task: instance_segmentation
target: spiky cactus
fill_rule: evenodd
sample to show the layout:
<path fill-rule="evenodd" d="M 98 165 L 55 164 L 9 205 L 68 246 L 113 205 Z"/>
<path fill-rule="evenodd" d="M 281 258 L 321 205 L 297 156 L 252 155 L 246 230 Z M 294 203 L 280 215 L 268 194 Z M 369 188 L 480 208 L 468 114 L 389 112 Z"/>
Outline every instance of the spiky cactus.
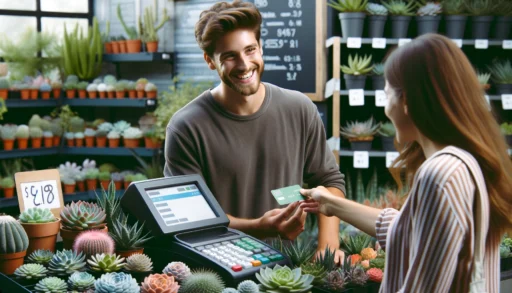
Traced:
<path fill-rule="evenodd" d="M 225 287 L 224 283 L 220 277 L 215 273 L 210 271 L 204 270 L 200 270 L 195 272 L 190 276 L 182 283 L 180 293 L 195 293 L 199 292 L 206 293 L 217 293 L 222 291 Z"/>
<path fill-rule="evenodd" d="M 286 266 L 277 265 L 272 269 L 268 267 L 265 268 L 261 268 L 259 273 L 256 273 L 256 277 L 260 283 L 260 292 L 279 293 L 292 292 L 301 293 L 310 292 L 314 278 L 312 275 L 302 275 L 301 268 L 296 268 L 292 270 Z"/>
<path fill-rule="evenodd" d="M 81 253 L 77 253 L 72 251 L 73 250 L 68 250 L 64 249 L 63 251 L 58 251 L 52 258 L 49 264 L 49 269 L 54 275 L 61 276 L 66 276 L 71 274 L 75 272 L 84 270 L 86 264 L 84 260 L 85 256 Z"/>
<path fill-rule="evenodd" d="M 69 230 L 78 231 L 96 229 L 102 229 L 107 225 L 104 223 L 106 216 L 104 212 L 97 204 L 80 201 L 76 202 L 72 202 L 64 207 L 60 214 L 62 224 L 62 228 Z"/>
<path fill-rule="evenodd" d="M 67 291 L 67 285 L 65 281 L 57 277 L 48 277 L 41 280 L 36 284 L 35 288 L 35 292 L 54 293 L 66 293 Z"/>
<path fill-rule="evenodd" d="M 323 287 L 330 291 L 334 291 L 337 292 L 343 290 L 343 289 L 345 285 L 345 275 L 343 271 L 341 270 L 335 270 L 330 272 L 329 272 L 323 281 Z"/>
<path fill-rule="evenodd" d="M 174 276 L 178 282 L 181 282 L 191 275 L 191 273 L 190 269 L 187 265 L 182 262 L 171 262 L 164 268 L 163 273 Z"/>
<path fill-rule="evenodd" d="M 158 41 L 158 37 L 157 33 L 170 18 L 167 14 L 166 7 L 162 11 L 162 18 L 158 24 L 155 24 L 155 16 L 153 12 L 154 7 L 150 6 L 145 8 L 144 15 L 144 26 L 143 31 L 144 35 L 143 38 L 145 42 L 151 42 Z"/>
<path fill-rule="evenodd" d="M 52 251 L 48 250 L 37 250 L 33 252 L 28 256 L 27 261 L 30 263 L 35 263 L 39 264 L 46 265 L 50 262 L 54 254 Z"/>
<path fill-rule="evenodd" d="M 74 290 L 82 292 L 87 290 L 94 289 L 94 285 L 95 279 L 92 275 L 86 272 L 75 272 L 69 277 L 68 281 L 68 285 L 71 290 Z"/>
<path fill-rule="evenodd" d="M 152 274 L 147 277 L 143 280 L 145 281 L 141 283 L 141 293 L 177 293 L 180 287 L 173 277 L 165 274 Z"/>
<path fill-rule="evenodd" d="M 341 247 L 344 252 L 348 255 L 357 254 L 359 254 L 363 249 L 371 246 L 371 238 L 367 235 L 365 234 L 361 234 L 363 235 L 358 235 L 353 237 L 349 237 L 347 241 L 346 242 L 343 238 L 341 242 Z"/>
<path fill-rule="evenodd" d="M 95 293 L 139 293 L 140 289 L 135 279 L 131 275 L 127 274 L 120 272 L 122 273 L 111 273 L 103 274 L 100 279 L 95 280 Z"/>
<path fill-rule="evenodd" d="M 93 256 L 87 262 L 91 270 L 101 272 L 113 272 L 118 271 L 125 265 L 124 261 L 125 259 L 115 254 L 97 254 Z"/>
<path fill-rule="evenodd" d="M 114 253 L 114 242 L 107 232 L 100 231 L 96 230 L 82 232 L 75 240 L 73 246 L 73 250 L 77 252 L 82 252 L 86 255 L 87 259 L 93 255 L 105 253 L 110 254 Z"/>
<path fill-rule="evenodd" d="M 153 270 L 153 265 L 151 260 L 147 255 L 143 254 L 134 254 L 136 255 L 129 256 L 126 260 L 126 264 L 124 267 L 125 270 L 132 272 L 149 272 Z"/>
<path fill-rule="evenodd" d="M 10 216 L 0 214 L 0 239 L 3 239 L 0 242 L 0 254 L 8 254 L 21 252 L 27 250 L 29 242 L 28 237 L 24 229 L 18 221 Z"/>
<path fill-rule="evenodd" d="M 50 210 L 50 209 L 46 208 L 42 208 L 34 207 L 35 208 L 30 208 L 21 213 L 19 218 L 20 222 L 25 223 L 47 223 L 55 221 L 56 219 Z"/>
<path fill-rule="evenodd" d="M 250 280 L 248 280 L 241 282 L 238 286 L 238 292 L 241 293 L 259 293 L 259 286 L 254 282 Z"/>
<path fill-rule="evenodd" d="M 303 274 L 308 274 L 313 276 L 314 277 L 313 284 L 317 285 L 322 283 L 322 281 L 327 274 L 327 269 L 323 267 L 323 265 L 319 262 L 310 262 L 302 265 L 301 268 Z"/>
<path fill-rule="evenodd" d="M 34 279 L 40 279 L 44 277 L 48 272 L 48 271 L 43 265 L 30 263 L 32 264 L 25 264 L 17 268 L 14 273 L 18 278 L 21 278 L 29 280 Z"/>

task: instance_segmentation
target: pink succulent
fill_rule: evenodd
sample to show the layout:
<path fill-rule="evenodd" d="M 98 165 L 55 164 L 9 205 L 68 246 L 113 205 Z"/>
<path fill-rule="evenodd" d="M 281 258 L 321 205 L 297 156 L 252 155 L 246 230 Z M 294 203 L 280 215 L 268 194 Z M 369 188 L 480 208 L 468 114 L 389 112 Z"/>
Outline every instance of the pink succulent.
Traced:
<path fill-rule="evenodd" d="M 383 278 L 383 273 L 381 269 L 377 268 L 370 268 L 366 273 L 370 281 L 381 283 Z"/>
<path fill-rule="evenodd" d="M 370 265 L 369 260 L 365 260 L 361 262 L 361 265 L 365 270 L 370 268 Z"/>

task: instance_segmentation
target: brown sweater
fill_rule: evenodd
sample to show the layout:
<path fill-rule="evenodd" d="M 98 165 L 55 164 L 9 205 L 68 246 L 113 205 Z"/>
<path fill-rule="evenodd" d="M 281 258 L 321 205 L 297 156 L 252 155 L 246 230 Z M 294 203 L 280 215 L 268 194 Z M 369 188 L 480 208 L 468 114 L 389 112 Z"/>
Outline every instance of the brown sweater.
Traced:
<path fill-rule="evenodd" d="M 344 191 L 344 177 L 340 172 L 333 155 L 326 143 L 325 131 L 316 107 L 306 96 L 296 91 L 287 90 L 265 82 L 266 95 L 263 104 L 256 113 L 246 116 L 239 116 L 227 111 L 215 101 L 210 91 L 206 91 L 175 114 L 168 125 L 165 146 L 165 162 L 164 176 L 191 174 L 201 174 L 212 192 L 226 213 L 239 217 L 257 218 L 267 211 L 279 207 L 270 190 L 304 182 L 312 186 L 322 185 L 337 188 Z"/>

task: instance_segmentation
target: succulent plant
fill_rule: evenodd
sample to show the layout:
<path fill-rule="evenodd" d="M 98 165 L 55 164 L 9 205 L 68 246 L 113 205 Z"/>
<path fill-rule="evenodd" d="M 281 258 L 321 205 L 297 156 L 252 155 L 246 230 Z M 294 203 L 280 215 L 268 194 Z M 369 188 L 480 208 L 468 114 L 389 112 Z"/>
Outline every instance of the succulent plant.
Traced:
<path fill-rule="evenodd" d="M 361 263 L 362 259 L 362 256 L 359 254 L 352 254 L 347 257 L 350 259 L 350 263 L 353 267 L 354 266 L 358 264 Z"/>
<path fill-rule="evenodd" d="M 333 270 L 336 266 L 335 261 L 335 251 L 328 247 L 326 247 L 323 253 L 319 254 L 315 259 L 314 261 L 322 265 L 322 267 L 329 271 Z"/>
<path fill-rule="evenodd" d="M 465 0 L 444 0 L 441 2 L 443 13 L 447 15 L 460 15 L 465 13 L 466 5 Z"/>
<path fill-rule="evenodd" d="M 39 127 L 44 131 L 50 131 L 51 129 L 51 122 L 49 120 L 43 119 L 40 122 L 40 123 Z"/>
<path fill-rule="evenodd" d="M 76 89 L 77 88 L 79 90 L 86 90 L 86 89 L 88 86 L 88 82 L 84 81 L 77 83 Z"/>
<path fill-rule="evenodd" d="M 233 288 L 226 288 L 220 293 L 239 293 L 237 289 Z"/>
<path fill-rule="evenodd" d="M 113 124 L 113 130 L 114 130 L 120 134 L 123 134 L 126 129 L 130 128 L 131 124 L 123 120 L 121 120 Z"/>
<path fill-rule="evenodd" d="M 298 239 L 289 243 L 284 245 L 280 240 L 279 247 L 273 246 L 282 252 L 289 257 L 295 267 L 299 267 L 303 264 L 311 260 L 315 254 L 316 250 L 312 242 L 313 241 L 305 241 Z"/>
<path fill-rule="evenodd" d="M 157 89 L 156 85 L 152 83 L 147 83 L 144 88 L 145 91 L 148 92 L 156 91 Z"/>
<path fill-rule="evenodd" d="M 66 132 L 64 135 L 65 139 L 70 140 L 74 139 L 75 137 L 73 132 Z"/>
<path fill-rule="evenodd" d="M 50 128 L 53 134 L 60 137 L 63 133 L 63 128 L 60 123 L 52 122 L 51 124 L 51 128 Z"/>
<path fill-rule="evenodd" d="M 370 15 L 388 15 L 388 11 L 386 7 L 382 5 L 374 3 L 368 3 L 366 9 L 367 13 Z"/>
<path fill-rule="evenodd" d="M 74 134 L 74 138 L 77 139 L 83 139 L 85 136 L 83 132 L 75 132 Z"/>
<path fill-rule="evenodd" d="M 383 258 L 376 258 L 371 260 L 370 259 L 369 265 L 370 263 L 370 268 L 378 268 L 382 270 L 384 270 L 385 266 L 385 259 Z"/>
<path fill-rule="evenodd" d="M 85 256 L 81 253 L 77 253 L 72 251 L 73 250 L 68 250 L 64 249 L 64 250 L 56 252 L 52 258 L 49 264 L 49 269 L 54 275 L 61 276 L 66 276 L 71 274 L 75 272 L 84 270 L 86 264 L 84 260 L 85 260 Z"/>
<path fill-rule="evenodd" d="M 71 75 L 67 76 L 67 77 L 65 82 L 76 83 L 80 82 L 79 81 L 79 80 L 78 76 L 74 75 Z"/>
<path fill-rule="evenodd" d="M 345 276 L 344 272 L 340 269 L 329 272 L 323 280 L 323 287 L 330 291 L 334 292 L 338 292 L 343 290 L 345 286 L 346 282 L 345 281 Z"/>
<path fill-rule="evenodd" d="M 195 272 L 190 276 L 181 284 L 180 293 L 194 293 L 198 292 L 205 293 L 217 293 L 222 291 L 225 287 L 223 280 L 215 273 L 210 271 L 204 270 L 200 270 Z"/>
<path fill-rule="evenodd" d="M 44 82 L 40 85 L 39 90 L 42 92 L 49 92 L 53 89 L 52 88 L 49 83 Z"/>
<path fill-rule="evenodd" d="M 35 288 L 35 292 L 40 292 L 49 293 L 47 292 L 56 293 L 66 293 L 67 291 L 67 285 L 65 281 L 57 277 L 48 277 L 41 280 L 36 284 Z"/>
<path fill-rule="evenodd" d="M 75 116 L 70 119 L 70 124 L 69 131 L 72 132 L 81 132 L 84 130 L 85 126 L 85 122 L 83 118 L 76 116 Z"/>
<path fill-rule="evenodd" d="M 256 273 L 256 277 L 260 283 L 260 291 L 265 292 L 274 292 L 278 293 L 285 292 L 298 292 L 296 293 L 308 292 L 311 290 L 314 277 L 310 275 L 302 275 L 301 268 L 296 268 L 292 270 L 286 266 L 283 267 L 278 264 L 272 269 L 268 267 L 261 268 L 259 273 Z"/>
<path fill-rule="evenodd" d="M 86 170 L 85 177 L 85 178 L 90 180 L 91 179 L 97 179 L 99 174 L 99 171 L 96 169 L 89 169 L 91 170 Z"/>
<path fill-rule="evenodd" d="M 9 80 L 7 78 L 3 77 L 1 77 L 0 80 L 0 89 L 8 89 L 10 86 Z"/>
<path fill-rule="evenodd" d="M 52 80 L 51 83 L 50 82 L 52 88 L 57 89 L 61 89 L 62 87 L 62 82 L 59 80 Z"/>
<path fill-rule="evenodd" d="M 477 75 L 478 80 L 481 85 L 485 85 L 489 84 L 489 81 L 491 77 L 491 74 L 489 73 L 478 72 Z"/>
<path fill-rule="evenodd" d="M 123 134 L 122 134 L 124 138 L 129 139 L 138 139 L 142 138 L 143 134 L 139 127 L 130 127 L 125 130 L 124 130 Z"/>
<path fill-rule="evenodd" d="M 509 248 L 510 247 L 508 247 L 504 245 L 500 245 L 500 258 L 506 258 L 510 257 L 511 253 L 511 252 Z"/>
<path fill-rule="evenodd" d="M 145 84 L 137 83 L 136 86 L 136 90 L 139 91 L 144 91 L 145 89 Z"/>
<path fill-rule="evenodd" d="M 51 260 L 54 254 L 52 251 L 39 249 L 33 252 L 28 256 L 27 261 L 30 263 L 35 263 L 44 265 L 48 264 Z"/>
<path fill-rule="evenodd" d="M 512 84 L 512 64 L 510 60 L 508 60 L 501 62 L 495 60 L 488 68 L 492 76 L 495 83 L 500 84 Z"/>
<path fill-rule="evenodd" d="M 4 126 L 0 128 L 0 135 L 3 140 L 14 140 L 16 137 L 17 127 L 18 129 L 17 125 L 9 124 L 8 125 L 4 125 Z"/>
<path fill-rule="evenodd" d="M 110 139 L 119 139 L 121 135 L 120 134 L 120 133 L 114 130 L 113 130 L 109 132 L 108 131 L 107 138 Z"/>
<path fill-rule="evenodd" d="M 135 82 L 131 81 L 130 81 L 126 83 L 126 90 L 135 90 L 136 86 Z"/>
<path fill-rule="evenodd" d="M 109 236 L 107 232 L 96 230 L 92 230 L 88 231 L 85 231 L 78 235 L 74 242 L 73 247 L 73 251 L 84 253 L 87 258 L 97 254 L 101 254 L 103 253 L 110 254 L 114 253 L 114 243 L 113 239 Z"/>
<path fill-rule="evenodd" d="M 134 174 L 132 178 L 131 177 L 133 183 L 134 182 L 146 180 L 149 178 L 143 174 L 139 173 L 136 174 Z"/>
<path fill-rule="evenodd" d="M 115 86 L 113 85 L 107 84 L 106 87 L 106 91 L 109 92 L 114 92 L 115 90 Z"/>
<path fill-rule="evenodd" d="M 113 225 L 109 231 L 109 233 L 114 240 L 116 244 L 116 248 L 119 250 L 131 250 L 139 248 L 146 242 L 151 239 L 150 232 L 144 234 L 144 224 L 140 224 L 137 220 L 132 226 L 128 223 L 128 215 L 122 215 L 116 219 L 113 219 Z"/>
<path fill-rule="evenodd" d="M 63 86 L 64 89 L 67 90 L 75 90 L 77 87 L 77 83 L 69 82 L 65 82 Z"/>
<path fill-rule="evenodd" d="M 74 290 L 81 292 L 82 292 L 94 289 L 94 285 L 95 279 L 92 275 L 86 272 L 75 272 L 69 277 L 68 281 L 68 285 L 69 289 Z"/>
<path fill-rule="evenodd" d="M 440 3 L 428 2 L 427 3 L 419 8 L 417 12 L 417 15 L 422 16 L 434 16 L 439 15 L 442 11 L 442 7 Z"/>
<path fill-rule="evenodd" d="M 100 92 L 106 92 L 107 88 L 107 85 L 103 83 L 99 84 L 97 86 L 97 91 Z"/>
<path fill-rule="evenodd" d="M 136 280 L 130 275 L 122 272 L 118 273 L 111 273 L 103 274 L 100 278 L 95 281 L 95 293 L 139 293 L 140 289 L 138 285 Z"/>
<path fill-rule="evenodd" d="M 416 6 L 416 2 L 414 1 L 394 0 L 389 0 L 385 1 L 382 1 L 382 6 L 383 4 L 391 15 L 397 15 L 410 16 L 415 15 L 414 10 Z"/>
<path fill-rule="evenodd" d="M 96 92 L 98 89 L 98 85 L 94 83 L 92 83 L 88 85 L 86 89 L 89 92 Z"/>
<path fill-rule="evenodd" d="M 163 273 L 174 276 L 177 281 L 180 282 L 184 281 L 187 278 L 191 275 L 191 273 L 190 269 L 185 263 L 181 262 L 171 262 L 164 268 Z"/>
<path fill-rule="evenodd" d="M 383 278 L 383 273 L 381 269 L 375 268 L 370 268 L 366 273 L 370 281 L 381 283 Z"/>
<path fill-rule="evenodd" d="M 152 274 L 147 277 L 143 280 L 145 281 L 141 283 L 141 293 L 177 293 L 180 287 L 173 277 L 165 274 Z"/>
<path fill-rule="evenodd" d="M 104 81 L 100 78 L 95 78 L 92 83 L 98 85 L 102 83 Z"/>
<path fill-rule="evenodd" d="M 14 179 L 13 179 L 10 177 L 5 177 L 0 180 L 0 187 L 3 188 L 13 188 L 15 184 Z"/>
<path fill-rule="evenodd" d="M 103 229 L 106 225 L 104 222 L 106 217 L 104 212 L 97 204 L 80 201 L 74 202 L 65 206 L 61 212 L 60 215 L 62 223 L 62 227 L 69 230 L 76 230 L 74 231 L 97 229 Z"/>
<path fill-rule="evenodd" d="M 366 273 L 362 267 L 360 266 L 356 266 L 352 267 L 346 271 L 346 280 L 356 285 L 361 285 L 359 286 L 366 284 L 368 277 Z"/>
<path fill-rule="evenodd" d="M 126 89 L 126 82 L 122 81 L 120 81 L 115 84 L 115 90 L 118 91 L 125 91 Z"/>
<path fill-rule="evenodd" d="M 137 86 L 139 84 L 141 84 L 145 86 L 149 81 L 145 78 L 139 78 L 136 82 Z"/>
<path fill-rule="evenodd" d="M 97 130 L 99 131 L 103 131 L 110 132 L 114 128 L 112 124 L 113 123 L 105 122 L 99 125 Z"/>
<path fill-rule="evenodd" d="M 366 11 L 367 3 L 368 5 L 368 0 L 328 0 L 330 1 L 326 4 L 328 5 L 342 13 L 349 12 L 362 12 Z"/>
<path fill-rule="evenodd" d="M 33 207 L 35 208 L 30 208 L 21 213 L 19 220 L 23 223 L 47 223 L 56 221 L 56 219 L 52 213 L 49 208 L 45 208 Z"/>
<path fill-rule="evenodd" d="M 91 270 L 101 272 L 107 272 L 105 273 L 118 271 L 125 266 L 124 260 L 125 259 L 115 254 L 106 254 L 102 253 L 98 254 L 92 256 L 87 262 Z"/>
<path fill-rule="evenodd" d="M 370 261 L 368 260 L 363 260 L 365 261 L 361 261 L 361 266 L 364 267 L 362 268 L 366 270 L 370 268 Z"/>
<path fill-rule="evenodd" d="M 86 128 L 84 132 L 84 136 L 87 137 L 94 137 L 96 135 L 96 131 L 95 130 L 90 128 Z"/>
<path fill-rule="evenodd" d="M 105 75 L 103 80 L 103 84 L 104 83 L 108 85 L 114 85 L 117 81 L 116 77 L 112 75 Z"/>
<path fill-rule="evenodd" d="M 379 129 L 378 132 L 381 136 L 388 137 L 394 137 L 396 134 L 396 130 L 394 126 L 391 122 L 385 122 L 387 123 L 383 123 Z"/>
<path fill-rule="evenodd" d="M 374 122 L 373 117 L 368 120 L 364 122 L 354 121 L 348 122 L 346 126 L 340 128 L 340 134 L 344 137 L 350 139 L 362 139 L 374 136 L 377 132 L 380 126 L 380 123 L 376 124 Z"/>
<path fill-rule="evenodd" d="M 111 173 L 111 180 L 115 182 L 118 181 L 122 181 L 124 180 L 124 176 L 120 173 L 118 172 L 113 172 L 115 173 Z"/>
<path fill-rule="evenodd" d="M 24 229 L 18 221 L 12 217 L 7 215 L 0 215 L 0 239 L 3 239 L 0 242 L 0 254 L 7 254 L 21 252 L 27 250 L 29 242 L 27 235 Z"/>
<path fill-rule="evenodd" d="M 26 125 L 19 125 L 17 128 L 16 134 L 16 138 L 20 138 L 25 139 L 29 138 L 29 127 Z"/>
<path fill-rule="evenodd" d="M 34 138 L 41 138 L 43 136 L 43 132 L 41 128 L 37 127 L 30 127 L 29 130 L 29 137 Z"/>
<path fill-rule="evenodd" d="M 74 185 L 76 184 L 76 180 L 73 178 L 68 176 L 64 176 L 62 177 L 61 178 L 61 182 L 65 185 Z"/>
<path fill-rule="evenodd" d="M 469 15 L 474 16 L 482 15 L 484 16 L 489 15 L 493 15 L 493 13 L 495 9 L 495 1 L 491 0 L 473 0 L 471 1 L 465 1 L 465 7 L 466 9 L 469 13 Z"/>
<path fill-rule="evenodd" d="M 147 255 L 143 254 L 136 254 L 129 256 L 126 260 L 126 265 L 125 263 L 124 269 L 130 272 L 149 272 L 153 270 L 153 265 L 151 260 Z M 175 278 L 178 282 L 182 280 L 178 280 L 175 276 Z M 164 268 L 164 273 L 168 273 L 165 270 Z M 173 276 L 175 275 L 171 274 L 169 274 Z"/>
<path fill-rule="evenodd" d="M 44 277 L 45 277 L 48 272 L 48 270 L 42 265 L 41 264 L 29 263 L 30 264 L 25 264 L 19 267 L 15 270 L 14 274 L 16 277 L 29 280 L 34 279 L 40 279 Z"/>
<path fill-rule="evenodd" d="M 384 73 L 384 64 L 382 63 L 375 63 L 373 66 L 372 74 L 382 76 Z"/>
<path fill-rule="evenodd" d="M 373 248 L 369 247 L 368 247 L 361 250 L 360 255 L 361 255 L 363 260 L 371 260 L 376 258 L 377 257 L 377 253 Z"/>
<path fill-rule="evenodd" d="M 358 254 L 365 248 L 370 247 L 371 247 L 371 239 L 368 235 L 364 234 L 360 234 L 360 235 L 349 237 L 347 242 L 343 239 L 341 239 L 341 245 L 340 245 L 342 249 L 347 255 Z"/>
<path fill-rule="evenodd" d="M 254 281 L 250 280 L 245 280 L 238 285 L 238 292 L 241 293 L 259 293 L 259 287 Z"/>
<path fill-rule="evenodd" d="M 323 267 L 322 263 L 318 262 L 309 262 L 302 265 L 301 266 L 302 273 L 310 275 L 314 277 L 313 284 L 317 285 L 321 284 L 323 279 L 324 279 L 328 272 L 326 268 Z"/>
<path fill-rule="evenodd" d="M 370 73 L 373 69 L 373 65 L 371 65 L 372 60 L 372 56 L 370 55 L 366 55 L 363 57 L 359 57 L 358 53 L 354 57 L 350 54 L 348 58 L 348 66 L 344 65 L 341 65 L 341 69 L 343 73 L 350 75 L 356 75 L 356 76 Z"/>
<path fill-rule="evenodd" d="M 54 136 L 52 132 L 50 131 L 44 131 L 43 133 L 43 137 L 46 138 L 52 138 Z"/>

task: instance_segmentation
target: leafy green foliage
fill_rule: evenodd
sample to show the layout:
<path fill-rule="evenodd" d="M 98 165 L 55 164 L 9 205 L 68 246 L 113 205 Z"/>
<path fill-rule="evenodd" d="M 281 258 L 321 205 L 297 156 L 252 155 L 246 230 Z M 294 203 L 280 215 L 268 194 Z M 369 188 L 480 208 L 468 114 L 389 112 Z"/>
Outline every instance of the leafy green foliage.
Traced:
<path fill-rule="evenodd" d="M 396 130 L 392 122 L 385 122 L 387 123 L 382 123 L 382 124 L 378 131 L 379 134 L 386 137 L 394 137 L 396 134 Z"/>
<path fill-rule="evenodd" d="M 326 247 L 323 253 L 320 254 L 316 257 L 314 262 L 319 264 L 328 271 L 332 271 L 336 266 L 335 261 L 335 250 L 328 247 Z"/>
<path fill-rule="evenodd" d="M 416 4 L 415 1 L 397 0 L 388 0 L 386 1 L 382 1 L 382 5 L 384 5 L 388 10 L 391 15 L 413 16 L 415 13 Z"/>
<path fill-rule="evenodd" d="M 343 73 L 351 75 L 362 75 L 370 73 L 373 69 L 373 65 L 371 65 L 372 60 L 372 56 L 370 55 L 366 55 L 363 57 L 359 57 L 358 53 L 354 57 L 350 54 L 348 58 L 348 66 L 344 65 L 341 65 L 341 69 Z"/>
<path fill-rule="evenodd" d="M 495 82 L 499 84 L 512 84 L 512 64 L 510 60 L 505 60 L 507 61 L 500 62 L 497 60 L 495 60 L 492 65 L 488 67 L 490 71 L 494 81 Z"/>
<path fill-rule="evenodd" d="M 114 240 L 116 244 L 116 250 L 131 250 L 139 248 L 146 242 L 151 239 L 150 232 L 143 234 L 144 224 L 139 224 L 138 220 L 132 226 L 128 224 L 128 216 L 121 212 L 119 218 L 114 221 L 112 228 L 109 233 Z"/>
<path fill-rule="evenodd" d="M 326 4 L 329 6 L 343 13 L 348 12 L 365 12 L 369 0 L 328 0 L 330 1 Z"/>
<path fill-rule="evenodd" d="M 349 237 L 347 242 L 343 239 L 341 239 L 341 248 L 346 254 L 347 255 L 359 254 L 364 248 L 370 247 L 371 241 L 371 237 L 365 234 L 361 234 L 354 237 Z"/>

